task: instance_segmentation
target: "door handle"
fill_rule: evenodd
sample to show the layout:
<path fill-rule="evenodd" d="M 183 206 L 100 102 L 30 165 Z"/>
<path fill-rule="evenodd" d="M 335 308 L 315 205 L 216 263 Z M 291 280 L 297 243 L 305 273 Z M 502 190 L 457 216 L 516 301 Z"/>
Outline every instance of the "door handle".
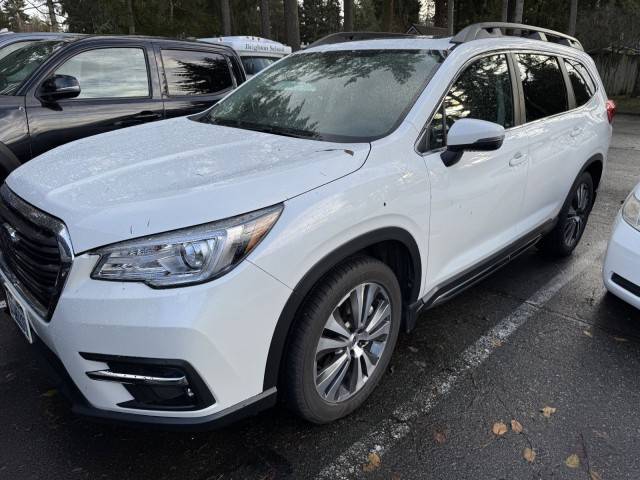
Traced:
<path fill-rule="evenodd" d="M 509 164 L 510 166 L 514 167 L 526 161 L 527 157 L 521 152 L 517 152 L 510 161 Z"/>
<path fill-rule="evenodd" d="M 162 114 L 149 111 L 144 111 L 137 114 L 130 116 L 124 118 L 124 119 L 116 121 L 115 124 L 116 127 L 123 127 L 135 125 L 140 123 L 149 121 L 158 120 L 162 118 Z"/>
<path fill-rule="evenodd" d="M 155 112 L 147 111 L 143 111 L 138 114 L 131 117 L 135 120 L 147 121 L 148 120 L 160 119 L 161 118 L 161 114 Z"/>

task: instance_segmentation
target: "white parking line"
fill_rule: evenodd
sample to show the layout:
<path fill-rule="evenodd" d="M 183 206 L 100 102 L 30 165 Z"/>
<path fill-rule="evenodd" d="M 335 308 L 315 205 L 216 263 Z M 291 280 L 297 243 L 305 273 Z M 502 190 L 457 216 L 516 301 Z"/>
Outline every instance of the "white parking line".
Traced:
<path fill-rule="evenodd" d="M 428 414 L 453 388 L 460 378 L 483 363 L 493 352 L 500 343 L 495 340 L 504 341 L 531 318 L 566 285 L 596 261 L 606 248 L 606 242 L 602 241 L 595 244 L 579 259 L 554 276 L 549 282 L 521 304 L 516 310 L 502 320 L 470 346 L 448 367 L 446 371 L 431 377 L 412 395 L 413 399 L 399 406 L 391 416 L 378 424 L 377 429 L 369 432 L 351 446 L 318 474 L 317 479 L 353 479 L 363 475 L 362 466 L 366 461 L 369 453 L 375 451 L 380 456 L 409 433 L 410 429 L 408 422 L 420 416 Z"/>

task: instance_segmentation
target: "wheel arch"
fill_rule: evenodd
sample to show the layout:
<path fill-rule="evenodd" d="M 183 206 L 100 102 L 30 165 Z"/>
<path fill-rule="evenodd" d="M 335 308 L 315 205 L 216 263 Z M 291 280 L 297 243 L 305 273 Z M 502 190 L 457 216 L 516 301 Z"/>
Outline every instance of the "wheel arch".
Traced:
<path fill-rule="evenodd" d="M 325 256 L 310 269 L 294 288 L 281 313 L 276 325 L 271 341 L 266 364 L 263 385 L 264 391 L 277 386 L 281 375 L 282 361 L 286 353 L 291 330 L 295 324 L 296 315 L 314 286 L 335 267 L 347 259 L 359 254 L 366 254 L 378 259 L 389 265 L 398 277 L 403 293 L 403 301 L 405 305 L 417 301 L 422 279 L 422 264 L 418 244 L 409 232 L 401 228 L 390 227 L 369 232 L 351 240 Z"/>
<path fill-rule="evenodd" d="M 598 152 L 588 159 L 583 166 L 578 175 L 577 178 L 584 173 L 587 172 L 591 175 L 594 183 L 594 192 L 597 192 L 599 186 L 601 181 L 604 170 L 604 156 Z"/>

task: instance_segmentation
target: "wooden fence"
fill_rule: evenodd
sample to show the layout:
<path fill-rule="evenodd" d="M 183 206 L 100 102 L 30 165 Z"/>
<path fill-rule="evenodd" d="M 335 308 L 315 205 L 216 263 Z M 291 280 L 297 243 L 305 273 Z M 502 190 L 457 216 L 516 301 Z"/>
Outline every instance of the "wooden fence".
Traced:
<path fill-rule="evenodd" d="M 640 83 L 640 55 L 636 54 L 618 53 L 606 51 L 607 52 L 599 52 L 592 55 L 604 84 L 608 96 L 620 96 L 631 95 Z"/>

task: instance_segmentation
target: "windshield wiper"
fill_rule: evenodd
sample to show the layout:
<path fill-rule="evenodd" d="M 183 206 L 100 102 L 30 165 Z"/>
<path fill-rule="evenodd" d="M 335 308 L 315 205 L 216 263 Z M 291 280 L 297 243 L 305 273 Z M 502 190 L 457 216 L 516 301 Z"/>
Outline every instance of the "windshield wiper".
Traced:
<path fill-rule="evenodd" d="M 311 138 L 318 139 L 321 137 L 316 133 L 290 128 L 273 126 L 253 123 L 235 119 L 222 119 L 211 116 L 210 121 L 215 124 L 219 125 L 239 128 L 266 133 L 297 138 Z"/>

